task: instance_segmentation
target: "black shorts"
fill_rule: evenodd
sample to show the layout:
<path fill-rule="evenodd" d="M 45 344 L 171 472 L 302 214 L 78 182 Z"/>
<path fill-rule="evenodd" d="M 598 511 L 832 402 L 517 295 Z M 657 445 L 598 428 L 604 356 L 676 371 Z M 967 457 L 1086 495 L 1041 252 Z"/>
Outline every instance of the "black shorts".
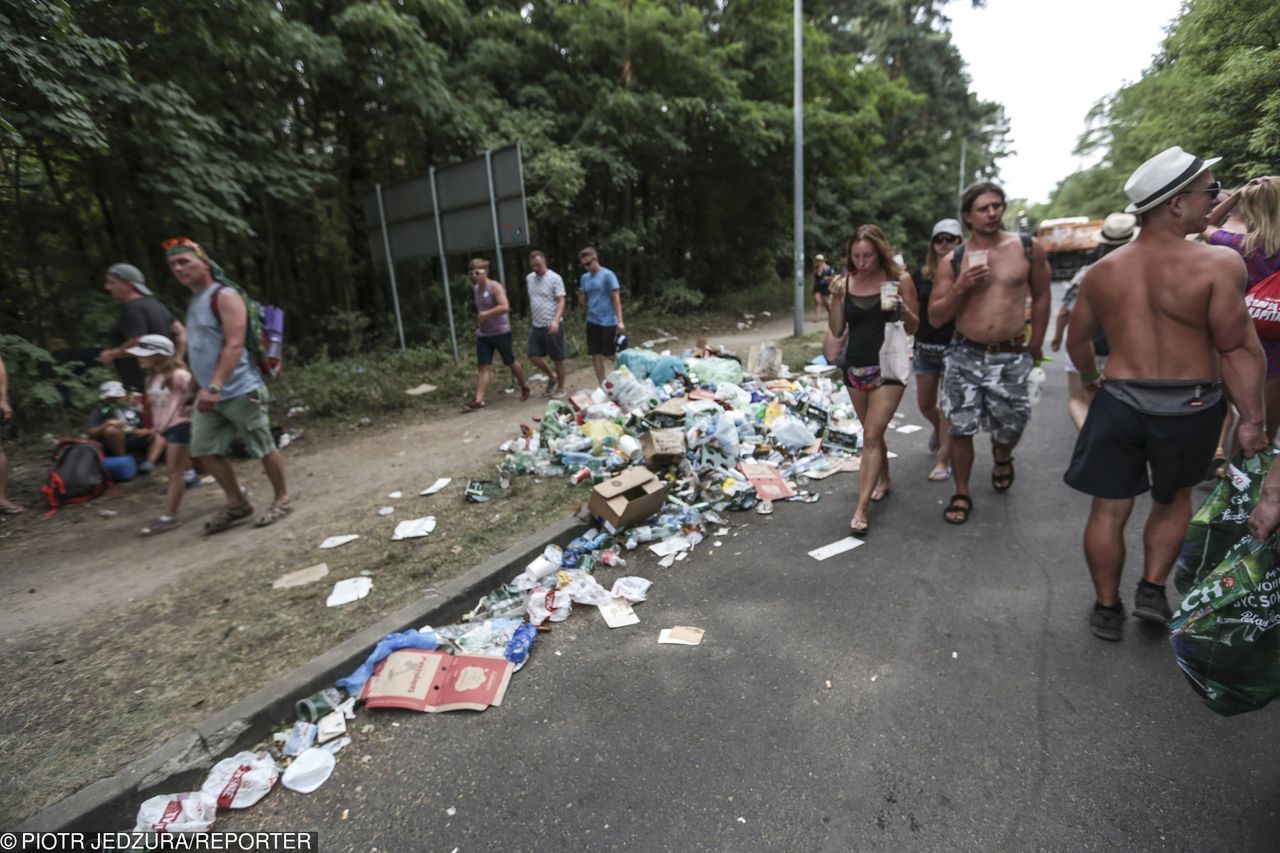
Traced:
<path fill-rule="evenodd" d="M 174 445 L 189 446 L 191 442 L 192 426 L 190 422 L 177 425 L 165 430 L 163 434 L 164 439 L 169 443 Z"/>
<path fill-rule="evenodd" d="M 1149 415 L 1137 410 L 1108 393 L 1104 387 L 1096 394 L 1077 440 L 1069 468 L 1064 476 L 1065 482 L 1074 489 L 1103 499 L 1126 499 L 1151 491 L 1155 503 L 1170 504 L 1178 490 L 1198 484 L 1203 478 L 1217 445 L 1226 405 L 1223 401 L 1203 411 L 1184 415 Z"/>
<path fill-rule="evenodd" d="M 587 322 L 586 327 L 587 350 L 589 355 L 599 355 L 613 357 L 616 353 L 616 325 L 604 326 Z"/>
<path fill-rule="evenodd" d="M 541 357 L 549 357 L 555 362 L 565 361 L 567 349 L 565 334 L 563 325 L 560 325 L 556 334 L 552 335 L 549 331 L 549 327 L 530 327 L 527 339 L 527 353 L 530 358 Z"/>
<path fill-rule="evenodd" d="M 476 348 L 478 365 L 487 366 L 492 363 L 494 351 L 497 351 L 504 365 L 510 366 L 515 360 L 511 332 L 493 336 L 478 336 Z"/>

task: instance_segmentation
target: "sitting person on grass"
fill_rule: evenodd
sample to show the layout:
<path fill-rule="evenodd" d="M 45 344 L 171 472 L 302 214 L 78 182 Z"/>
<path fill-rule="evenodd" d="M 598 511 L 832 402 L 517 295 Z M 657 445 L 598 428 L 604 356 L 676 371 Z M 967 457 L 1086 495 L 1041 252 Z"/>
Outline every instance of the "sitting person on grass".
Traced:
<path fill-rule="evenodd" d="M 107 456 L 121 457 L 129 455 L 147 457 L 138 469 L 147 474 L 154 470 L 154 460 L 150 459 L 153 431 L 145 427 L 139 412 L 128 405 L 126 392 L 121 382 L 113 380 L 100 384 L 100 402 L 87 417 L 86 434 L 101 443 Z"/>

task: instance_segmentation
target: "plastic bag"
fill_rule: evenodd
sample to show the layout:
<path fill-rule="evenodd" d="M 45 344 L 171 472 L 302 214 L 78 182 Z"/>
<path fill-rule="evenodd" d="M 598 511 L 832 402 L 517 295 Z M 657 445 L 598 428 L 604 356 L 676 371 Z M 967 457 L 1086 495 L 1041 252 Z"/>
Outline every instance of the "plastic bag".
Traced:
<path fill-rule="evenodd" d="M 591 439 L 591 453 L 598 456 L 602 454 L 605 444 L 615 445 L 624 432 L 623 428 L 616 423 L 608 420 L 589 420 L 581 426 L 580 430 L 583 436 Z"/>
<path fill-rule="evenodd" d="M 715 423 L 713 438 L 716 444 L 723 453 L 731 459 L 738 457 L 739 433 L 732 419 L 727 416 L 721 416 Z"/>
<path fill-rule="evenodd" d="M 584 571 L 576 570 L 563 570 L 560 575 L 567 576 L 569 582 L 560 588 L 560 592 L 568 596 L 572 602 L 578 604 L 595 605 L 608 604 L 613 597 L 594 577 Z"/>
<path fill-rule="evenodd" d="M 770 432 L 777 441 L 790 451 L 811 446 L 817 439 L 801 419 L 788 415 L 781 415 L 773 420 L 770 426 Z"/>
<path fill-rule="evenodd" d="M 751 346 L 748 353 L 747 372 L 760 378 L 766 380 L 779 378 L 782 371 L 782 356 L 780 348 L 776 342 L 766 341 Z"/>
<path fill-rule="evenodd" d="M 1170 639 L 1179 668 L 1210 709 L 1225 716 L 1258 710 L 1280 694 L 1280 567 L 1276 561 L 1275 536 L 1263 542 L 1247 534 L 1235 540 L 1206 575 L 1200 562 L 1179 566 L 1185 576 L 1202 575 L 1184 591 L 1183 601 L 1169 623 Z M 1202 556 L 1217 551 L 1217 537 L 1252 513 L 1265 469 L 1271 460 L 1245 460 L 1236 457 L 1231 474 L 1211 495 L 1204 508 L 1214 504 L 1209 525 L 1193 525 L 1187 544 L 1196 543 Z M 1223 485 L 1235 492 L 1223 509 L 1219 494 Z"/>
<path fill-rule="evenodd" d="M 176 833 L 208 831 L 215 821 L 217 809 L 216 798 L 202 792 L 193 792 L 157 796 L 144 801 L 139 809 L 134 832 Z"/>
<path fill-rule="evenodd" d="M 518 626 L 504 649 L 504 657 L 515 665 L 517 671 L 527 661 L 532 645 L 537 636 L 537 630 L 535 626 L 526 622 Z"/>
<path fill-rule="evenodd" d="M 623 366 L 607 376 L 601 386 L 608 396 L 612 400 L 625 412 L 630 412 L 638 409 L 646 411 L 659 404 L 659 395 L 653 383 L 647 379 L 642 381 L 637 379 Z"/>
<path fill-rule="evenodd" d="M 372 676 L 374 666 L 385 658 L 393 651 L 406 648 L 433 650 L 437 647 L 438 642 L 434 631 L 411 630 L 387 635 L 376 644 L 375 648 L 361 665 L 350 675 L 337 681 L 336 684 L 352 696 L 357 696 L 368 679 Z"/>
<path fill-rule="evenodd" d="M 571 612 L 571 601 L 569 596 L 563 592 L 555 589 L 549 590 L 539 589 L 534 591 L 529 595 L 528 607 L 529 622 L 535 625 L 541 625 L 544 621 L 561 622 L 568 618 Z"/>
<path fill-rule="evenodd" d="M 279 777 L 279 769 L 268 752 L 257 753 L 244 751 L 232 757 L 221 760 L 211 769 L 201 788 L 202 793 L 214 798 L 219 809 L 242 809 L 253 805 L 271 791 Z"/>
<path fill-rule="evenodd" d="M 1185 596 L 1192 587 L 1199 583 L 1216 569 L 1234 545 L 1250 536 L 1247 521 L 1249 514 L 1259 499 L 1263 479 L 1277 455 L 1274 451 L 1266 451 L 1247 459 L 1237 453 L 1228 470 L 1229 476 L 1220 481 L 1193 516 L 1175 567 L 1174 580 L 1178 591 Z"/>
<path fill-rule="evenodd" d="M 635 377 L 640 379 L 647 378 L 659 360 L 659 355 L 652 350 L 640 348 L 626 350 L 616 354 L 616 362 L 619 366 L 626 367 Z"/>
<path fill-rule="evenodd" d="M 625 576 L 617 579 L 612 588 L 611 593 L 613 597 L 622 598 L 634 604 L 646 600 L 648 591 L 652 584 L 649 580 L 636 576 Z"/>
<path fill-rule="evenodd" d="M 742 365 L 735 360 L 724 358 L 711 357 L 698 359 L 690 359 L 686 362 L 690 375 L 700 384 L 713 384 L 717 382 L 729 382 L 740 385 L 743 380 L 743 372 Z"/>
<path fill-rule="evenodd" d="M 752 401 L 752 395 L 740 386 L 729 382 L 717 382 L 715 388 L 715 400 L 729 402 L 736 408 L 742 408 L 750 405 Z"/>

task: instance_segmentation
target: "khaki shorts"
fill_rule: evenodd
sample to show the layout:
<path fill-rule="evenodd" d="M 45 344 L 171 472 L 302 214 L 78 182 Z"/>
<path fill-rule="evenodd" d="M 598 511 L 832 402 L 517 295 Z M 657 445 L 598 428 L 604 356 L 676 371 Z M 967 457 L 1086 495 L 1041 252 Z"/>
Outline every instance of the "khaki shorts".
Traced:
<path fill-rule="evenodd" d="M 197 410 L 193 412 L 190 452 L 193 457 L 226 456 L 237 434 L 244 440 L 248 454 L 253 458 L 262 459 L 276 449 L 269 425 L 268 410 L 269 394 L 265 386 L 260 386 L 249 393 L 220 402 L 213 411 L 205 412 Z"/>

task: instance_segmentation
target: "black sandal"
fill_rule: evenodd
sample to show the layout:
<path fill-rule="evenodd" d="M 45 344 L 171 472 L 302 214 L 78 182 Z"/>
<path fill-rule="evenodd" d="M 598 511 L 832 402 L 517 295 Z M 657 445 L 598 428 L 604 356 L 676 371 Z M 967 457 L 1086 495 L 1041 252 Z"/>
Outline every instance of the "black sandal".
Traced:
<path fill-rule="evenodd" d="M 944 520 L 951 524 L 958 525 L 965 524 L 973 507 L 972 499 L 967 495 L 957 493 L 951 497 L 950 501 L 943 514 Z M 953 514 L 958 512 L 962 517 L 958 520 L 951 518 L 949 514 Z"/>
<path fill-rule="evenodd" d="M 991 477 L 993 489 L 997 492 L 1002 493 L 1008 491 L 1014 483 L 1016 473 L 1013 464 L 1015 458 L 1011 456 L 1006 460 L 997 460 L 993 458 L 993 468 Z M 1007 475 L 1000 475 L 995 472 L 995 467 L 1007 467 L 1009 469 Z"/>

